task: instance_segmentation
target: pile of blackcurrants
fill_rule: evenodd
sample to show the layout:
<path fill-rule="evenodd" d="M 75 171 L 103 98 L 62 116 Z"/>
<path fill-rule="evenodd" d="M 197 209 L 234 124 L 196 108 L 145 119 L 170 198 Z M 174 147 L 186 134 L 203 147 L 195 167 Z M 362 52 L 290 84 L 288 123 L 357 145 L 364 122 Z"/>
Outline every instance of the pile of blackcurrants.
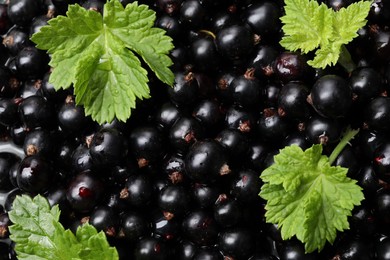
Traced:
<path fill-rule="evenodd" d="M 12 241 L 7 240 L 11 223 L 8 216 L 14 197 L 21 194 L 43 194 L 51 205 L 59 204 L 61 211 L 61 224 L 73 231 L 83 223 L 88 222 L 105 233 L 111 245 L 117 248 L 121 259 L 226 259 L 243 260 L 330 259 L 390 259 L 390 98 L 386 96 L 390 89 L 390 0 L 373 0 L 366 27 L 359 30 L 359 36 L 346 46 L 357 67 L 350 74 L 340 65 L 315 70 L 306 63 L 312 56 L 284 50 L 279 43 L 283 34 L 280 18 L 284 12 L 282 0 L 139 0 L 157 12 L 155 26 L 165 29 L 176 47 L 171 52 L 175 82 L 171 89 L 149 73 L 151 99 L 139 101 L 128 122 L 115 121 L 100 126 L 85 115 L 83 107 L 77 106 L 71 89 L 55 91 L 48 80 L 50 75 L 49 55 L 35 47 L 29 38 L 52 18 L 65 13 L 69 4 L 78 3 L 87 9 L 102 12 L 105 0 L 0 0 L 0 31 L 3 40 L 0 46 L 0 134 L 3 141 L 0 150 L 0 190 L 5 196 L 0 218 L 0 259 L 15 259 Z M 327 155 L 332 151 L 347 126 L 361 130 L 334 163 L 348 168 L 348 176 L 357 180 L 364 192 L 365 200 L 354 209 L 349 219 L 350 230 L 340 233 L 333 245 L 327 244 L 321 252 L 305 254 L 303 244 L 295 239 L 283 241 L 277 226 L 264 222 L 265 202 L 258 196 L 262 183 L 259 177 L 262 171 L 273 163 L 273 157 L 283 147 L 294 144 L 304 149 L 321 142 Z M 349 5 L 356 0 L 320 0 L 335 10 Z M 24 150 L 24 158 L 19 158 L 2 148 L 7 143 Z M 123 6 L 134 1 L 122 0 Z"/>

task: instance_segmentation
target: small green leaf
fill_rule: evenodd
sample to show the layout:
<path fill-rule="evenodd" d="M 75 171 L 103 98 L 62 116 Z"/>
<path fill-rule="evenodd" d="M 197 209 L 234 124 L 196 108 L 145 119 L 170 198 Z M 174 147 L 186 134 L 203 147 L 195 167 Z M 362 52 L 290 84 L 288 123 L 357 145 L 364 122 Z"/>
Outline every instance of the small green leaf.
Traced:
<path fill-rule="evenodd" d="M 341 44 L 346 44 L 348 43 L 358 36 L 358 30 L 364 26 L 367 22 L 366 18 L 370 9 L 372 1 L 361 1 L 357 2 L 351 4 L 345 8 L 341 8 L 338 12 L 335 12 L 334 18 L 334 22 L 335 30 L 340 37 L 336 40 Z"/>
<path fill-rule="evenodd" d="M 13 208 L 9 213 L 9 217 L 13 224 L 9 227 L 11 240 L 15 242 L 15 250 L 19 259 L 22 260 L 36 259 L 43 260 L 55 259 L 62 260 L 76 259 L 80 260 L 89 259 L 100 259 L 115 260 L 119 258 L 115 248 L 110 247 L 105 237 L 104 233 L 98 233 L 94 227 L 89 225 L 83 226 L 79 228 L 80 231 L 77 237 L 69 230 L 65 230 L 59 221 L 60 212 L 58 206 L 50 207 L 48 201 L 39 194 L 33 198 L 26 195 L 16 197 L 13 203 Z M 92 253 L 85 253 L 90 250 Z"/>
<path fill-rule="evenodd" d="M 81 259 L 91 260 L 100 259 L 116 259 L 118 256 L 115 248 L 111 247 L 110 246 L 106 239 L 104 232 L 100 231 L 99 234 L 96 229 L 90 224 L 87 223 L 77 228 L 76 235 L 77 239 L 80 243 L 82 248 L 79 255 Z"/>
<path fill-rule="evenodd" d="M 338 62 L 341 52 L 341 47 L 351 41 L 358 36 L 357 31 L 365 25 L 372 1 L 362 1 L 351 4 L 346 8 L 342 8 L 337 12 L 327 6 L 322 2 L 320 6 L 316 0 L 285 0 L 285 14 L 281 19 L 283 26 L 284 35 L 280 42 L 281 46 L 290 51 L 295 51 L 300 50 L 305 53 L 316 50 L 314 59 L 308 62 L 309 65 L 316 68 L 325 68 L 326 66 L 333 65 Z"/>
<path fill-rule="evenodd" d="M 280 43 L 284 47 L 289 50 L 294 51 L 301 49 L 304 54 L 317 48 L 321 45 L 327 44 L 332 34 L 332 23 L 329 23 L 333 16 L 331 8 L 329 10 L 323 2 L 320 6 L 317 1 L 299 0 L 285 0 L 285 15 L 280 19 L 284 25 L 283 28 L 284 34 L 285 34 Z"/>
<path fill-rule="evenodd" d="M 312 171 L 315 171 L 317 167 L 318 161 L 321 155 L 322 149 L 322 145 L 315 145 L 305 151 L 303 151 L 300 147 L 296 145 L 292 145 L 284 148 L 283 151 L 276 155 L 274 158 L 275 163 L 263 171 L 261 177 L 263 181 L 275 185 L 282 184 L 283 188 L 287 191 L 292 191 L 297 189 L 301 184 L 302 179 L 308 174 L 310 175 L 313 174 Z M 302 169 L 307 169 L 304 171 L 300 170 Z M 286 169 L 290 169 L 287 172 Z"/>
<path fill-rule="evenodd" d="M 259 195 L 267 201 L 265 217 L 267 222 L 277 224 L 281 230 L 282 239 L 289 239 L 294 236 L 304 243 L 306 252 L 319 251 L 325 246 L 326 241 L 333 243 L 338 232 L 349 228 L 348 219 L 354 206 L 359 205 L 364 198 L 361 187 L 357 186 L 356 181 L 347 177 L 348 169 L 337 166 L 331 166 L 328 157 L 322 154 L 322 145 L 314 145 L 305 151 L 294 145 L 283 148 L 275 157 L 275 163 L 265 170 L 260 176 L 264 183 Z M 356 135 L 358 131 L 349 130 L 340 142 L 340 147 L 344 147 L 346 143 Z M 337 147 L 338 153 L 342 150 Z"/>
<path fill-rule="evenodd" d="M 140 5 L 136 2 L 130 3 L 124 8 L 119 0 L 109 0 L 104 6 L 103 16 L 99 13 L 91 10 L 87 10 L 77 4 L 69 6 L 66 16 L 58 16 L 52 19 L 36 33 L 31 38 L 38 48 L 48 51 L 51 55 L 50 65 L 53 69 L 49 80 L 56 89 L 73 87 L 76 98 L 76 103 L 84 106 L 86 115 L 91 115 L 92 119 L 100 123 L 110 122 L 115 118 L 125 122 L 131 115 L 131 110 L 135 108 L 137 98 L 142 99 L 150 97 L 147 72 L 136 55 L 140 56 L 161 81 L 169 85 L 173 84 L 174 76 L 170 68 L 172 62 L 168 55 L 170 50 L 173 49 L 172 39 L 166 35 L 164 30 L 153 27 L 156 17 L 155 12 L 151 10 L 145 5 Z"/>

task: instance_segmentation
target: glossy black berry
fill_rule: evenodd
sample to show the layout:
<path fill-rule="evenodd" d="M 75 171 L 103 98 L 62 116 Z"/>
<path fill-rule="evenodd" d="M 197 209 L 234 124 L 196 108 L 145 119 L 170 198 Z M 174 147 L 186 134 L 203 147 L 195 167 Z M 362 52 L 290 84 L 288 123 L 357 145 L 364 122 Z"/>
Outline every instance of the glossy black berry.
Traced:
<path fill-rule="evenodd" d="M 378 96 L 372 100 L 367 105 L 365 108 L 364 114 L 365 122 L 369 128 L 369 129 L 377 131 L 386 131 L 390 130 L 390 98 L 388 97 Z"/>
<path fill-rule="evenodd" d="M 87 171 L 91 171 L 94 169 L 94 165 L 92 157 L 90 153 L 90 151 L 86 145 L 80 144 L 72 153 L 71 158 L 71 162 L 72 170 L 77 173 L 85 172 Z"/>
<path fill-rule="evenodd" d="M 129 142 L 129 152 L 134 155 L 137 161 L 140 168 L 147 166 L 147 165 L 155 163 L 162 159 L 166 152 L 166 149 L 164 137 L 157 128 L 149 126 L 141 126 L 136 128 L 130 133 Z"/>
<path fill-rule="evenodd" d="M 320 143 L 325 145 L 329 143 L 334 143 L 339 140 L 341 132 L 341 126 L 340 122 L 331 119 L 318 116 L 312 116 L 305 124 L 305 132 L 307 137 L 310 142 L 316 144 Z"/>
<path fill-rule="evenodd" d="M 205 259 L 212 260 L 220 260 L 224 259 L 224 257 L 220 251 L 215 248 L 211 247 L 201 247 L 194 256 L 193 260 L 201 260 Z"/>
<path fill-rule="evenodd" d="M 18 101 L 17 99 L 7 98 L 0 98 L 0 124 L 6 126 L 10 126 L 14 125 L 19 122 L 18 121 L 18 107 L 17 103 Z"/>
<path fill-rule="evenodd" d="M 85 213 L 89 212 L 98 204 L 102 197 L 104 189 L 102 181 L 97 177 L 90 173 L 81 173 L 76 176 L 70 183 L 67 189 L 66 197 L 71 206 L 74 210 L 78 212 Z"/>
<path fill-rule="evenodd" d="M 10 20 L 8 16 L 7 4 L 1 4 L 0 7 L 0 33 L 2 34 L 6 33 L 9 28 L 11 24 Z"/>
<path fill-rule="evenodd" d="M 9 18 L 13 24 L 16 24 L 20 26 L 24 26 L 31 22 L 32 19 L 40 13 L 42 2 L 38 0 L 11 0 L 8 5 L 8 14 Z"/>
<path fill-rule="evenodd" d="M 277 34 L 281 27 L 280 18 L 279 20 L 281 14 L 279 6 L 273 1 L 264 1 L 262 2 L 257 2 L 250 5 L 245 9 L 244 17 L 244 21 L 249 24 L 252 30 L 257 34 L 263 37 L 269 35 L 273 35 Z"/>
<path fill-rule="evenodd" d="M 14 77 L 11 72 L 11 71 L 6 68 L 4 68 L 0 67 L 0 94 L 2 98 L 12 98 L 16 95 L 20 88 L 20 84 L 19 80 Z"/>
<path fill-rule="evenodd" d="M 183 25 L 188 29 L 197 29 L 201 27 L 206 18 L 207 14 L 207 10 L 201 4 L 198 0 L 184 0 L 180 8 L 180 20 Z"/>
<path fill-rule="evenodd" d="M 379 95 L 382 90 L 383 86 L 383 80 L 381 76 L 377 71 L 372 68 L 368 68 L 362 67 L 364 68 L 359 68 L 354 70 L 351 75 L 349 79 L 349 84 L 352 90 L 353 94 L 353 101 L 359 103 L 365 103 L 369 102 L 373 98 Z"/>
<path fill-rule="evenodd" d="M 176 239 L 180 238 L 180 229 L 181 219 L 170 217 L 169 213 L 158 211 L 153 213 L 152 214 L 152 228 L 153 236 L 161 239 L 165 241 L 171 241 L 175 242 L 177 240 Z"/>
<path fill-rule="evenodd" d="M 165 13 L 173 16 L 174 15 L 180 10 L 180 6 L 183 1 L 181 0 L 157 0 L 156 3 L 156 4 L 161 11 L 165 12 Z"/>
<path fill-rule="evenodd" d="M 355 260 L 371 259 L 371 254 L 370 250 L 369 243 L 368 243 L 362 239 L 356 238 L 358 239 L 350 237 L 352 238 L 347 238 L 343 241 L 340 244 L 337 249 L 336 259 L 338 258 L 337 257 L 341 259 L 357 259 Z"/>
<path fill-rule="evenodd" d="M 19 51 L 15 59 L 15 62 L 18 76 L 23 79 L 42 78 L 43 76 L 49 69 L 48 64 L 49 58 L 47 54 L 43 51 L 31 46 L 25 47 Z"/>
<path fill-rule="evenodd" d="M 53 18 L 53 14 L 48 12 L 48 14 L 46 14 L 34 17 L 34 18 L 31 22 L 29 29 L 29 35 L 30 37 L 34 34 L 40 31 L 40 29 L 44 26 L 48 25 L 48 21 L 52 18 Z"/>
<path fill-rule="evenodd" d="M 382 190 L 378 191 L 373 201 L 373 205 L 375 210 L 375 215 L 378 220 L 378 222 L 377 223 L 381 225 L 386 230 L 387 230 L 387 226 L 390 222 L 390 192 L 387 190 Z"/>
<path fill-rule="evenodd" d="M 205 99 L 199 101 L 195 106 L 192 112 L 192 116 L 199 121 L 204 128 L 207 129 L 206 134 L 208 136 L 212 136 L 219 130 L 222 125 L 224 114 L 221 104 L 217 101 L 212 99 Z"/>
<path fill-rule="evenodd" d="M 197 140 L 201 140 L 204 136 L 204 129 L 201 125 L 195 118 L 191 117 L 182 117 L 176 121 L 171 128 L 169 132 L 169 141 L 173 148 L 176 153 L 184 154 Z"/>
<path fill-rule="evenodd" d="M 191 55 L 194 65 L 194 69 L 206 72 L 213 71 L 217 71 L 220 66 L 220 57 L 218 52 L 213 37 L 203 37 L 196 40 L 191 44 L 190 49 Z"/>
<path fill-rule="evenodd" d="M 179 259 L 186 260 L 193 260 L 193 258 L 198 251 L 198 246 L 191 242 L 187 240 L 181 240 L 178 245 L 177 248 L 175 256 Z"/>
<path fill-rule="evenodd" d="M 136 241 L 139 239 L 147 236 L 150 235 L 151 229 L 151 222 L 146 219 L 141 213 L 141 212 L 136 211 L 132 210 L 131 211 L 127 211 L 122 214 L 121 219 L 120 231 L 124 237 L 126 239 L 130 241 Z"/>
<path fill-rule="evenodd" d="M 373 158 L 373 166 L 375 170 L 375 172 L 378 176 L 381 179 L 387 182 L 390 182 L 390 144 L 388 141 L 383 143 L 374 151 Z"/>
<path fill-rule="evenodd" d="M 225 257 L 227 256 L 233 258 L 241 259 L 245 259 L 249 257 L 252 253 L 254 249 L 254 241 L 250 230 L 244 228 L 234 227 L 236 228 L 231 228 L 224 231 L 219 234 L 219 246 Z"/>
<path fill-rule="evenodd" d="M 310 81 L 314 75 L 314 71 L 307 63 L 307 58 L 299 53 L 289 52 L 283 52 L 277 57 L 275 61 L 273 70 L 277 79 L 285 83 L 294 80 L 300 80 L 306 82 L 310 82 Z"/>
<path fill-rule="evenodd" d="M 75 100 L 73 96 L 70 95 L 65 98 L 64 104 L 60 108 L 57 116 L 59 124 L 62 130 L 68 133 L 81 133 L 83 129 L 88 125 L 89 121 L 84 112 L 84 108 L 75 104 Z"/>
<path fill-rule="evenodd" d="M 248 69 L 244 75 L 236 77 L 231 83 L 229 89 L 232 93 L 231 94 L 233 102 L 242 107 L 247 108 L 252 108 L 260 103 L 261 93 L 261 89 L 263 85 L 254 75 L 254 69 Z"/>
<path fill-rule="evenodd" d="M 37 129 L 30 131 L 26 136 L 24 140 L 23 148 L 26 155 L 28 156 L 38 154 L 38 155 L 42 155 L 47 157 L 51 156 L 54 151 L 54 135 L 48 131 L 43 129 Z"/>
<path fill-rule="evenodd" d="M 191 188 L 193 201 L 197 207 L 202 208 L 208 208 L 212 207 L 217 200 L 220 194 L 220 190 L 219 186 L 211 184 L 207 184 L 195 183 Z"/>
<path fill-rule="evenodd" d="M 257 123 L 257 132 L 259 136 L 262 140 L 269 141 L 278 141 L 284 139 L 289 131 L 291 127 L 288 120 L 277 112 L 276 109 L 266 108 L 261 115 Z"/>
<path fill-rule="evenodd" d="M 218 224 L 225 228 L 237 225 L 242 219 L 242 207 L 240 203 L 236 200 L 230 197 L 229 197 L 225 194 L 221 194 L 218 198 L 214 206 L 213 210 L 214 214 L 214 218 Z"/>
<path fill-rule="evenodd" d="M 383 237 L 381 237 L 375 246 L 376 256 L 378 260 L 389 260 L 390 258 L 389 254 L 390 250 L 390 238 L 387 236 Z"/>
<path fill-rule="evenodd" d="M 174 84 L 172 88 L 168 88 L 168 94 L 172 102 L 179 106 L 189 105 L 196 101 L 196 99 L 199 89 L 197 82 L 192 72 L 185 73 L 181 72 L 177 72 L 175 75 L 175 80 Z"/>
<path fill-rule="evenodd" d="M 10 53 L 10 54 L 14 56 L 15 55 L 25 47 L 31 45 L 28 34 L 23 28 L 16 26 L 17 27 L 12 27 L 4 36 L 3 43 L 6 48 Z"/>
<path fill-rule="evenodd" d="M 255 44 L 254 35 L 252 31 L 245 26 L 237 25 L 232 25 L 224 28 L 219 31 L 216 36 L 216 40 L 217 48 L 221 55 L 234 63 L 241 63 L 248 55 L 253 49 Z"/>
<path fill-rule="evenodd" d="M 19 166 L 17 177 L 17 183 L 19 188 L 24 191 L 34 193 L 39 193 L 48 190 L 52 182 L 55 181 L 55 175 L 53 172 L 51 164 L 43 157 L 36 155 L 24 157 Z"/>
<path fill-rule="evenodd" d="M 254 70 L 254 75 L 258 78 L 264 78 L 271 77 L 274 73 L 274 63 L 279 55 L 279 50 L 272 45 L 259 44 L 256 48 L 254 54 L 250 56 L 248 64 L 248 68 L 253 68 Z"/>
<path fill-rule="evenodd" d="M 278 253 L 280 258 L 284 260 L 293 260 L 298 259 L 307 260 L 311 260 L 318 259 L 312 254 L 314 253 L 308 254 L 305 253 L 304 245 L 299 241 L 295 239 L 284 241 L 277 247 L 277 251 Z"/>
<path fill-rule="evenodd" d="M 155 120 L 157 124 L 157 127 L 161 130 L 165 130 L 165 131 L 169 130 L 171 126 L 175 123 L 176 120 L 181 117 L 181 112 L 174 104 L 170 102 L 165 102 L 167 103 L 162 104 L 160 108 L 158 109 L 156 113 Z"/>
<path fill-rule="evenodd" d="M 191 201 L 190 196 L 189 190 L 184 187 L 180 185 L 168 185 L 162 189 L 159 193 L 157 201 L 159 208 L 166 214 L 170 214 L 171 217 L 179 216 L 184 214 L 188 209 Z"/>
<path fill-rule="evenodd" d="M 350 109 L 352 104 L 352 91 L 346 80 L 339 76 L 335 75 L 325 75 L 316 81 L 311 90 L 310 95 L 310 99 L 309 101 L 318 114 L 324 117 L 331 118 L 337 118 L 346 116 Z"/>
<path fill-rule="evenodd" d="M 237 129 L 244 133 L 248 133 L 252 132 L 253 129 L 256 128 L 256 118 L 252 112 L 246 109 L 233 105 L 227 109 L 225 116 L 225 127 L 235 129 Z"/>
<path fill-rule="evenodd" d="M 11 154 L 5 153 L 1 153 L 0 156 L 0 190 L 3 192 L 7 192 L 11 190 L 16 187 L 13 179 L 10 178 L 10 172 L 14 167 L 18 167 L 19 163 L 19 161 Z"/>
<path fill-rule="evenodd" d="M 229 26 L 236 24 L 239 22 L 239 18 L 236 13 L 234 9 L 230 10 L 227 8 L 229 10 L 223 10 L 219 12 L 212 14 L 211 18 L 210 19 L 211 26 L 212 31 L 216 33 L 222 29 Z"/>
<path fill-rule="evenodd" d="M 157 20 L 156 19 L 155 26 L 161 28 L 165 30 L 167 35 L 174 39 L 178 38 L 182 32 L 181 25 L 178 18 L 167 15 L 162 15 Z"/>
<path fill-rule="evenodd" d="M 219 176 L 225 175 L 230 173 L 230 171 L 227 160 L 227 155 L 222 145 L 215 141 L 211 140 L 203 140 L 195 143 L 189 150 L 187 154 L 185 159 L 186 173 L 190 179 L 197 182 L 206 183 L 216 181 Z"/>
<path fill-rule="evenodd" d="M 361 168 L 356 177 L 358 181 L 359 186 L 361 186 L 366 197 L 370 197 L 374 196 L 377 191 L 381 188 L 380 181 L 372 165 L 366 165 L 362 167 Z"/>
<path fill-rule="evenodd" d="M 248 203 L 257 199 L 261 187 L 261 183 L 257 172 L 250 170 L 241 170 L 238 174 L 236 178 L 231 182 L 231 189 L 230 194 L 242 203 Z"/>
<path fill-rule="evenodd" d="M 137 243 L 135 247 L 134 254 L 135 259 L 140 259 L 138 260 L 145 259 L 165 260 L 169 259 L 170 252 L 168 247 L 162 239 L 151 237 L 146 237 L 141 239 L 137 242 Z"/>
<path fill-rule="evenodd" d="M 249 138 L 242 132 L 236 129 L 225 129 L 219 132 L 215 138 L 227 151 L 228 157 L 229 157 L 229 161 L 233 163 L 240 164 L 244 158 L 246 158 L 249 153 L 250 145 Z"/>
<path fill-rule="evenodd" d="M 25 99 L 31 96 L 37 95 L 42 96 L 41 85 L 42 87 L 42 80 L 38 79 L 39 80 L 33 79 L 31 80 L 25 80 L 22 84 L 20 91 L 19 97 L 23 99 Z"/>
<path fill-rule="evenodd" d="M 120 132 L 114 128 L 103 128 L 97 132 L 93 135 L 92 140 L 89 147 L 91 156 L 95 163 L 99 165 L 104 166 L 114 165 L 118 163 L 127 156 L 128 148 L 127 141 L 121 132 Z"/>
<path fill-rule="evenodd" d="M 298 82 L 289 82 L 280 89 L 278 101 L 278 111 L 279 115 L 287 117 L 296 120 L 302 120 L 308 117 L 311 113 L 311 109 L 307 101 L 307 97 L 309 94 L 309 88 L 305 84 Z"/>
<path fill-rule="evenodd" d="M 139 207 L 143 207 L 147 206 L 150 202 L 152 198 L 153 192 L 153 184 L 151 178 L 145 174 L 136 174 L 138 175 L 133 175 L 129 177 L 124 185 L 124 188 L 120 192 L 120 198 L 132 206 Z"/>
<path fill-rule="evenodd" d="M 53 110 L 51 104 L 42 97 L 40 96 L 31 96 L 21 102 L 18 109 L 19 111 L 19 116 L 24 128 L 29 129 L 33 129 L 37 127 L 44 127 L 50 125 L 53 121 L 52 122 L 53 116 Z"/>
<path fill-rule="evenodd" d="M 113 209 L 107 206 L 99 206 L 93 210 L 89 218 L 89 223 L 95 227 L 98 231 L 102 231 L 109 237 L 115 237 L 118 233 L 119 225 L 120 221 L 119 216 Z"/>
<path fill-rule="evenodd" d="M 212 215 L 206 211 L 202 210 L 197 210 L 188 214 L 184 219 L 182 223 L 182 228 L 183 236 L 192 242 L 198 244 L 198 245 L 209 246 L 213 245 L 217 240 L 218 234 L 218 227 L 216 222 Z"/>

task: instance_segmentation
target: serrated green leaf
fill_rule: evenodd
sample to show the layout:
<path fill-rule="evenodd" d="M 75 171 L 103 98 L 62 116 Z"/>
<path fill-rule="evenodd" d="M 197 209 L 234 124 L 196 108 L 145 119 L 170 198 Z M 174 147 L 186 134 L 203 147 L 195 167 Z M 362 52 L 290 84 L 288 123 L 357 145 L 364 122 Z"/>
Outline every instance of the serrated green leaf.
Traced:
<path fill-rule="evenodd" d="M 354 3 L 346 8 L 342 8 L 337 12 L 323 4 L 319 5 L 317 1 L 313 0 L 285 0 L 285 14 L 281 19 L 283 26 L 284 35 L 279 43 L 285 48 L 290 51 L 295 51 L 299 50 L 305 53 L 316 50 L 314 59 L 308 62 L 309 65 L 316 68 L 324 68 L 330 65 L 335 65 L 339 59 L 341 52 L 340 50 L 343 45 L 348 43 L 359 34 L 356 32 L 365 25 L 367 21 L 366 19 L 370 9 L 371 1 L 362 1 Z"/>
<path fill-rule="evenodd" d="M 107 241 L 105 235 L 102 231 L 98 233 L 96 229 L 90 224 L 87 223 L 77 228 L 76 235 L 77 239 L 80 243 L 82 248 L 79 255 L 81 259 L 85 260 L 106 259 L 118 259 L 118 254 L 115 248 L 111 247 Z"/>
<path fill-rule="evenodd" d="M 13 203 L 13 208 L 9 213 L 9 217 L 13 224 L 9 227 L 10 233 L 10 237 L 15 243 L 15 249 L 18 259 L 23 260 L 31 260 L 29 259 L 44 260 L 54 259 L 63 260 L 82 260 L 86 259 L 91 260 L 96 259 L 117 260 L 118 256 L 116 248 L 110 247 L 105 237 L 104 233 L 98 233 L 94 227 L 89 225 L 80 227 L 82 235 L 75 236 L 70 230 L 65 230 L 59 221 L 60 212 L 58 206 L 50 207 L 48 201 L 39 194 L 33 198 L 26 195 L 16 197 Z M 89 253 L 85 252 L 92 251 Z"/>
<path fill-rule="evenodd" d="M 306 219 L 304 225 L 305 229 L 303 235 L 303 241 L 305 241 L 305 248 L 307 252 L 311 252 L 317 249 L 320 250 L 324 247 L 326 241 L 333 242 L 336 237 L 338 231 L 349 229 L 348 219 L 354 206 L 359 205 L 361 200 L 363 200 L 363 194 L 360 187 L 357 186 L 355 181 L 345 177 L 348 169 L 340 167 L 328 167 L 330 168 L 324 170 L 324 177 L 322 176 L 314 183 L 310 195 L 306 201 L 304 206 Z M 343 176 L 343 180 L 338 179 Z M 333 223 L 329 226 L 327 223 Z"/>
<path fill-rule="evenodd" d="M 334 18 L 334 22 L 335 30 L 339 36 L 337 40 L 340 44 L 346 44 L 353 40 L 358 35 L 357 31 L 364 26 L 367 22 L 366 18 L 370 9 L 371 5 L 371 1 L 362 1 L 360 2 L 356 2 L 351 4 L 346 8 L 342 8 L 337 12 L 335 13 Z"/>
<path fill-rule="evenodd" d="M 288 50 L 295 51 L 299 49 L 303 52 L 306 53 L 315 49 L 322 45 L 327 44 L 332 35 L 332 23 L 327 22 L 332 19 L 333 14 L 331 9 L 327 8 L 325 4 L 319 5 L 317 1 L 297 0 L 285 0 L 285 15 L 281 19 L 285 36 L 281 40 L 280 44 Z"/>
<path fill-rule="evenodd" d="M 316 50 L 314 59 L 313 60 L 309 60 L 308 63 L 309 65 L 316 68 L 320 68 L 324 69 L 325 67 L 330 65 L 333 66 L 336 64 L 339 58 L 341 49 L 341 44 L 338 42 L 333 42 L 329 44 L 322 47 Z"/>
<path fill-rule="evenodd" d="M 36 43 L 38 48 L 46 50 L 53 55 L 49 65 L 54 68 L 49 80 L 56 89 L 69 87 L 73 84 L 76 99 L 76 103 L 85 106 L 85 115 L 89 115 L 99 123 L 110 122 L 115 118 L 125 122 L 131 115 L 131 110 L 135 108 L 136 99 L 150 98 L 149 92 L 147 72 L 136 55 L 140 56 L 161 81 L 169 85 L 173 84 L 174 76 L 169 67 L 173 63 L 168 55 L 173 46 L 171 38 L 165 35 L 165 31 L 159 28 L 154 28 L 155 12 L 151 10 L 145 5 L 140 5 L 136 2 L 130 3 L 124 8 L 118 0 L 110 0 L 104 6 L 103 17 L 97 12 L 85 9 L 77 5 L 70 5 L 66 16 L 59 16 L 50 20 L 47 26 L 42 27 L 40 31 L 32 36 L 32 41 Z"/>
<path fill-rule="evenodd" d="M 283 187 L 287 192 L 295 190 L 301 185 L 301 180 L 308 177 L 303 175 L 314 175 L 313 171 L 317 169 L 319 158 L 320 160 L 322 149 L 322 145 L 314 145 L 310 148 L 304 151 L 300 147 L 296 145 L 292 145 L 284 148 L 283 151 L 276 155 L 274 158 L 275 163 L 263 171 L 261 175 L 262 180 L 271 184 L 275 185 L 282 184 Z M 301 171 L 304 167 L 305 171 Z"/>
<path fill-rule="evenodd" d="M 354 206 L 359 205 L 364 198 L 362 191 L 355 181 L 347 177 L 348 169 L 340 167 L 330 166 L 329 157 L 322 155 L 322 145 L 313 145 L 312 147 L 303 151 L 294 146 L 284 147 L 275 158 L 275 163 L 265 170 L 260 176 L 264 183 L 259 194 L 263 199 L 267 200 L 265 217 L 267 222 L 277 224 L 281 231 L 282 239 L 288 239 L 295 236 L 304 243 L 306 252 L 319 251 L 324 247 L 326 241 L 333 243 L 338 232 L 349 228 L 348 219 Z M 356 135 L 357 131 L 351 129 L 339 143 L 343 145 Z"/>
<path fill-rule="evenodd" d="M 68 259 L 77 258 L 80 246 L 74 236 L 60 236 L 57 234 L 63 234 L 65 230 L 59 222 L 59 210 L 57 205 L 51 209 L 46 199 L 39 195 L 32 199 L 28 195 L 17 196 L 13 204 L 13 208 L 9 213 L 9 217 L 13 224 L 9 227 L 10 231 L 10 237 L 16 244 L 15 249 L 18 254 L 18 259 Z"/>

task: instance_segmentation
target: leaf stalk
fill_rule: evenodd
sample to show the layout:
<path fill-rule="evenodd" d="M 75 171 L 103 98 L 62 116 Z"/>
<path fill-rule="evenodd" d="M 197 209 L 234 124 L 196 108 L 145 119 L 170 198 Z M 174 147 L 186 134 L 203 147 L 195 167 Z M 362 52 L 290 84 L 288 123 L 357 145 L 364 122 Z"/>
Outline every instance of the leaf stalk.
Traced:
<path fill-rule="evenodd" d="M 330 155 L 329 157 L 329 161 L 330 165 L 332 165 L 338 156 L 349 142 L 350 141 L 358 134 L 359 130 L 360 129 L 352 129 L 349 127 L 348 127 L 339 143 L 338 144 L 334 149 Z"/>
<path fill-rule="evenodd" d="M 356 69 L 356 65 L 353 61 L 350 53 L 344 44 L 341 46 L 340 55 L 338 61 L 339 64 L 349 73 Z"/>

